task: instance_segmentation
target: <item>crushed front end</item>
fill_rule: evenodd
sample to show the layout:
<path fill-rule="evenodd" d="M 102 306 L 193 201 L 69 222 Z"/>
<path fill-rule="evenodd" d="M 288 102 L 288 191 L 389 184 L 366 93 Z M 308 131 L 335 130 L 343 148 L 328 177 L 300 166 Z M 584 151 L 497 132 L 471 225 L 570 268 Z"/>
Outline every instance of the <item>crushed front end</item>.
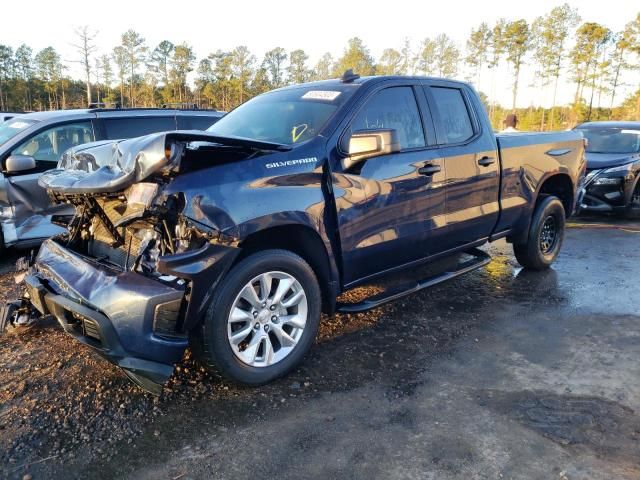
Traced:
<path fill-rule="evenodd" d="M 21 305 L 28 301 L 33 311 L 41 315 L 53 315 L 67 332 L 124 370 L 130 379 L 146 390 L 158 394 L 188 345 L 188 334 L 202 314 L 212 289 L 230 266 L 239 252 L 234 239 L 182 215 L 185 200 L 179 194 L 164 195 L 164 187 L 172 181 L 185 154 L 185 144 L 159 134 L 150 136 L 142 146 L 139 139 L 110 146 L 100 145 L 98 151 L 111 150 L 109 161 L 102 162 L 93 149 L 72 153 L 73 168 L 55 170 L 44 175 L 41 181 L 55 200 L 75 205 L 76 213 L 69 227 L 69 233 L 45 241 L 34 261 L 24 274 L 25 296 Z"/>

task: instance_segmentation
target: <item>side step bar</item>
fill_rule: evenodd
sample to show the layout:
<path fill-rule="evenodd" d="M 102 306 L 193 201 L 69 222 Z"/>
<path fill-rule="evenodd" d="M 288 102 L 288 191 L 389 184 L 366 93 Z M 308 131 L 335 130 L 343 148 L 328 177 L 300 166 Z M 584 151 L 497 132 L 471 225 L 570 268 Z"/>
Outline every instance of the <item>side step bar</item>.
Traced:
<path fill-rule="evenodd" d="M 482 267 L 488 264 L 491 260 L 491 256 L 487 253 L 476 248 L 463 252 L 474 257 L 458 264 L 455 269 L 449 269 L 445 271 L 427 278 L 389 289 L 381 293 L 371 296 L 360 302 L 356 303 L 345 303 L 339 302 L 336 307 L 336 311 L 340 313 L 356 313 L 366 311 L 380 306 L 408 295 L 433 286 Z"/>

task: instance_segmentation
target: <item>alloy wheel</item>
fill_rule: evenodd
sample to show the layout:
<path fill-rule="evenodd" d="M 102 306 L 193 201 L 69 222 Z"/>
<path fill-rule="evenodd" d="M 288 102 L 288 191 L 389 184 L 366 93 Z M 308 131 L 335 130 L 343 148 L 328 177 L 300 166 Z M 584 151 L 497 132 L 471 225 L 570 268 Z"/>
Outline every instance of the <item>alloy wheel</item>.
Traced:
<path fill-rule="evenodd" d="M 268 367 L 281 361 L 291 353 L 298 343 L 305 329 L 308 313 L 307 296 L 300 282 L 290 274 L 279 271 L 269 271 L 256 276 L 241 289 L 233 302 L 227 322 L 228 341 L 236 357 L 245 364 L 254 367 Z"/>

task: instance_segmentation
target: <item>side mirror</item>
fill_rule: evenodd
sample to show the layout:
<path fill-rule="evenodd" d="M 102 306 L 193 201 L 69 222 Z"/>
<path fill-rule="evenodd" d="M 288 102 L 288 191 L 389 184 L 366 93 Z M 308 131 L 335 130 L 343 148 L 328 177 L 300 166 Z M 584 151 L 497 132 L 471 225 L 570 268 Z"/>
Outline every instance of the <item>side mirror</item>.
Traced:
<path fill-rule="evenodd" d="M 360 130 L 353 133 L 348 139 L 348 156 L 343 159 L 343 168 L 347 169 L 360 162 L 366 159 L 381 155 L 400 152 L 400 145 L 397 130 L 393 129 L 374 129 L 372 130 Z"/>
<path fill-rule="evenodd" d="M 36 168 L 36 163 L 35 159 L 31 156 L 17 154 L 13 154 L 7 158 L 6 163 L 6 172 L 10 173 L 28 171 Z"/>

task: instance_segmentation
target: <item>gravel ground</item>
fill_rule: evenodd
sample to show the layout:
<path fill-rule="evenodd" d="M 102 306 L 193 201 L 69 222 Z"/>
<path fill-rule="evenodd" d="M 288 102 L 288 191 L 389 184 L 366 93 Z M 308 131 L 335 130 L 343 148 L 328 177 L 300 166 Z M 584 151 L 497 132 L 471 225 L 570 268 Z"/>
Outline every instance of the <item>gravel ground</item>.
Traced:
<path fill-rule="evenodd" d="M 53 321 L 23 333 L 0 336 L 0 477 L 67 478 L 236 478 L 279 476 L 283 478 L 387 478 L 392 475 L 410 478 L 640 478 L 640 377 L 637 365 L 640 331 L 637 297 L 640 224 L 593 220 L 573 225 L 556 269 L 536 275 L 521 271 L 503 241 L 489 247 L 495 259 L 485 269 L 370 312 L 323 319 L 318 342 L 304 365 L 285 379 L 253 390 L 233 386 L 205 372 L 187 354 L 160 397 L 154 397 L 133 386 L 119 370 L 67 336 Z M 17 255 L 14 251 L 0 262 L 0 299 L 13 298 L 17 292 L 9 271 Z M 377 289 L 373 285 L 349 295 L 355 298 Z"/>

